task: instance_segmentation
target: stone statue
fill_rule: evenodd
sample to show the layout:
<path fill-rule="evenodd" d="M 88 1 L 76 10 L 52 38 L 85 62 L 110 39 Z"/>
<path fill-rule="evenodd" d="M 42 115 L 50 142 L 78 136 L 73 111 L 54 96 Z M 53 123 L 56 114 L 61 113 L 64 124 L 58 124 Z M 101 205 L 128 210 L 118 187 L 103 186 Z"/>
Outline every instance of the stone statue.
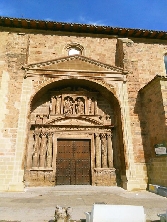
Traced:
<path fill-rule="evenodd" d="M 76 114 L 84 114 L 84 104 L 80 98 L 78 98 L 76 105 Z"/>
<path fill-rule="evenodd" d="M 49 105 L 50 111 L 51 114 L 56 114 L 56 98 L 57 97 L 53 96 L 51 98 L 50 107 Z"/>
<path fill-rule="evenodd" d="M 56 206 L 55 213 L 55 222 L 68 222 L 70 220 L 71 216 L 72 208 L 68 207 L 67 208 L 59 206 Z"/>
<path fill-rule="evenodd" d="M 64 102 L 64 107 L 63 105 L 64 109 L 64 114 L 69 115 L 71 115 L 73 112 L 73 104 L 71 100 L 69 99 L 71 98 L 67 98 Z"/>

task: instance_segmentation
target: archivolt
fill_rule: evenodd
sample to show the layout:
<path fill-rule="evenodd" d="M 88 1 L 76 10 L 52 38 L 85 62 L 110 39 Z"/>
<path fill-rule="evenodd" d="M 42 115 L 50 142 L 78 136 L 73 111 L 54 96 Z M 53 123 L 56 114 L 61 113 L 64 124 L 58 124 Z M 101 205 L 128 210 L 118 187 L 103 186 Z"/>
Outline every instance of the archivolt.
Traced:
<path fill-rule="evenodd" d="M 51 85 L 55 83 L 57 85 L 61 82 L 65 80 L 67 80 L 65 81 L 73 79 L 75 80 L 82 81 L 82 80 L 90 82 L 95 83 L 103 87 L 113 94 L 115 98 L 119 101 L 117 97 L 116 92 L 114 86 L 109 84 L 102 80 L 98 79 L 91 78 L 87 77 L 83 78 L 85 77 L 80 78 L 78 77 L 66 78 L 68 77 L 64 78 L 56 78 L 56 81 L 55 78 L 49 78 L 43 77 L 43 80 L 41 80 L 39 85 L 34 89 L 35 92 L 33 94 L 30 99 L 30 111 L 31 113 L 32 102 L 35 96 L 36 96 L 46 88 L 48 89 L 52 87 Z"/>

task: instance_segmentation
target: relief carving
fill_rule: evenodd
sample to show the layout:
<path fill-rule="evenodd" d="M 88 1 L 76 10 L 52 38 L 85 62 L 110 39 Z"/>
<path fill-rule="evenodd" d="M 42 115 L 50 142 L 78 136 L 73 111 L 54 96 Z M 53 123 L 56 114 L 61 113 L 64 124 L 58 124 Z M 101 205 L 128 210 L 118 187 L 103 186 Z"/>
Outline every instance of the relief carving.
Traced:
<path fill-rule="evenodd" d="M 79 98 L 78 98 L 76 102 L 76 114 L 80 114 L 83 115 L 85 113 L 84 108 L 85 106 L 83 101 Z"/>
<path fill-rule="evenodd" d="M 72 115 L 73 113 L 73 106 L 74 108 L 73 104 L 74 106 L 72 98 L 68 97 L 64 100 L 63 111 L 65 112 L 62 112 L 66 115 Z"/>
<path fill-rule="evenodd" d="M 42 131 L 42 130 L 39 132 L 34 131 L 34 144 L 33 142 L 34 151 L 32 155 L 32 167 L 39 167 L 48 168 L 52 167 L 53 149 L 53 141 L 52 136 L 53 138 L 53 134 L 52 132 Z"/>
<path fill-rule="evenodd" d="M 57 103 L 56 105 L 57 101 L 57 100 L 55 96 L 53 96 L 51 97 L 50 110 L 51 115 L 52 114 L 56 114 L 56 113 Z"/>
<path fill-rule="evenodd" d="M 95 176 L 104 175 L 108 175 L 113 165 L 113 159 L 111 135 L 111 127 L 112 129 L 111 121 L 113 112 L 110 105 L 104 99 L 102 94 L 100 98 L 99 92 L 88 91 L 81 88 L 77 91 L 76 88 L 72 88 L 55 91 L 51 91 L 44 97 L 44 101 L 39 100 L 39 105 L 35 105 L 32 112 L 31 129 L 34 133 L 31 132 L 31 138 L 29 141 L 29 167 L 27 168 L 31 173 L 33 179 L 29 179 L 29 175 L 27 180 L 34 181 L 34 184 L 40 183 L 47 184 L 53 184 L 55 183 L 56 159 L 56 152 L 53 148 L 57 146 L 54 144 L 57 137 L 53 137 L 53 134 L 60 134 L 64 133 L 65 137 L 68 135 L 82 134 L 87 135 L 95 135 L 95 153 L 94 164 L 97 169 L 104 169 L 95 171 Z"/>
<path fill-rule="evenodd" d="M 107 103 L 108 102 L 104 102 L 102 98 L 101 99 L 99 103 L 97 99 L 98 98 L 98 92 L 89 92 L 81 88 L 78 88 L 83 91 L 72 91 L 75 89 L 71 89 L 71 94 L 69 88 L 69 92 L 65 91 L 68 88 L 65 88 L 64 91 L 54 91 L 50 93 L 50 98 L 48 102 L 43 103 L 43 105 L 38 109 L 39 111 L 40 112 L 36 114 L 36 117 L 34 123 L 37 124 L 50 124 L 54 117 L 55 116 L 60 119 L 64 116 L 77 116 L 81 115 L 86 118 L 84 119 L 89 118 L 87 119 L 92 118 L 92 121 L 94 121 L 94 124 L 103 125 L 111 125 L 111 116 L 109 116 L 113 113 L 110 111 L 111 109 Z M 89 115 L 90 117 L 88 118 Z"/>

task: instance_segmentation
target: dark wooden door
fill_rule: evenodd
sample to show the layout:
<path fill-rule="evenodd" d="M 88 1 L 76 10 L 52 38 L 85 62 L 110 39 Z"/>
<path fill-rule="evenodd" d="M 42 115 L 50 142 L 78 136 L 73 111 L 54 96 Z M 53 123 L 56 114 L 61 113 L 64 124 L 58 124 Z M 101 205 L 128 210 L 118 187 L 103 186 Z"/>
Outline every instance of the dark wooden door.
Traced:
<path fill-rule="evenodd" d="M 59 140 L 58 139 L 57 149 L 56 170 L 56 184 L 59 185 L 86 185 L 90 184 L 91 173 L 90 166 L 90 140 L 81 140 L 74 139 L 76 140 L 67 139 L 69 140 L 63 139 Z"/>

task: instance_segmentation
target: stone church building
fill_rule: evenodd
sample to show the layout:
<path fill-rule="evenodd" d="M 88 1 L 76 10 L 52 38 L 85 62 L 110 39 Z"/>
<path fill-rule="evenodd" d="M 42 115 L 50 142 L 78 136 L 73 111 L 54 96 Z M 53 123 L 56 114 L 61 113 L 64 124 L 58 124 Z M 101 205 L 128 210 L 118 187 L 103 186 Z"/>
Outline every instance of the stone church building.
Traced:
<path fill-rule="evenodd" d="M 166 150 L 167 136 L 167 82 L 165 65 L 167 49 L 167 32 L 135 29 L 118 28 L 80 24 L 75 24 L 46 21 L 41 21 L 0 17 L 0 81 L 1 85 L 0 98 L 1 109 L 0 122 L 0 190 L 5 191 L 21 191 L 27 186 L 85 185 L 100 186 L 120 186 L 127 190 L 146 189 L 149 184 L 156 184 L 167 187 L 167 154 Z M 155 147 L 164 152 L 156 154 Z"/>

